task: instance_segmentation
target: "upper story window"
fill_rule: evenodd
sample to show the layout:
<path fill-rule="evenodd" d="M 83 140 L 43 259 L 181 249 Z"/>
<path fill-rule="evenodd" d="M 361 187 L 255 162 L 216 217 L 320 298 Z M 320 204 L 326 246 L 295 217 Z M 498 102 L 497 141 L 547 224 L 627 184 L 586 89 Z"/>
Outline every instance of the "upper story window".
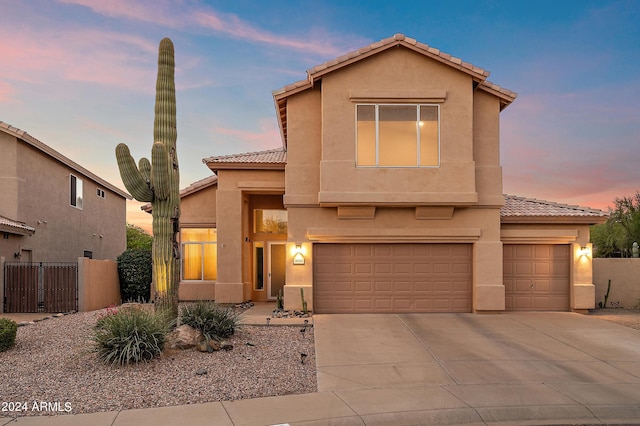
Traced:
<path fill-rule="evenodd" d="M 83 207 L 83 180 L 73 175 L 70 175 L 70 205 L 82 209 Z"/>
<path fill-rule="evenodd" d="M 359 104 L 355 106 L 357 111 L 356 142 L 356 163 L 358 167 L 439 167 L 439 106 L 426 104 Z"/>
<path fill-rule="evenodd" d="M 287 226 L 288 222 L 287 214 L 287 210 L 265 209 L 254 209 L 254 225 L 253 229 L 254 233 L 281 234 L 287 234 L 288 230 Z"/>

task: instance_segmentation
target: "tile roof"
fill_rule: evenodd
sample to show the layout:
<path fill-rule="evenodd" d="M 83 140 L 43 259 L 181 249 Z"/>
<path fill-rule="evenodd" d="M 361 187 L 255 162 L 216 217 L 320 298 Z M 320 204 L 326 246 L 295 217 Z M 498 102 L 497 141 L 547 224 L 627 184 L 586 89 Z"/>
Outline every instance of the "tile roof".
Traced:
<path fill-rule="evenodd" d="M 286 151 L 282 148 L 270 150 L 244 153 L 205 158 L 202 160 L 210 169 L 215 170 L 226 168 L 271 168 L 282 169 L 286 163 Z"/>
<path fill-rule="evenodd" d="M 517 96 L 516 93 L 486 80 L 490 73 L 482 68 L 473 65 L 438 49 L 399 33 L 321 64 L 307 70 L 307 78 L 293 83 L 272 92 L 277 112 L 284 146 L 286 146 L 287 138 L 286 97 L 312 87 L 314 83 L 324 75 L 385 50 L 398 46 L 403 46 L 468 74 L 478 83 L 478 88 L 499 97 L 501 101 L 501 110 L 513 102 Z"/>
<path fill-rule="evenodd" d="M 181 198 L 190 194 L 211 186 L 217 184 L 218 178 L 216 175 L 212 175 L 200 180 L 199 180 L 180 190 L 179 194 Z M 152 212 L 152 203 L 145 203 L 139 208 L 148 213 Z"/>
<path fill-rule="evenodd" d="M 7 231 L 5 232 L 10 232 L 15 231 L 15 233 L 23 235 L 30 235 L 35 233 L 35 228 L 29 226 L 21 222 L 14 221 L 4 217 L 0 216 L 0 229 Z"/>
<path fill-rule="evenodd" d="M 133 198 L 129 194 L 106 181 L 53 149 L 24 131 L 12 126 L 7 123 L 0 121 L 0 131 L 4 132 L 21 140 L 32 146 L 72 169 L 113 192 L 125 198 L 129 199 Z"/>
<path fill-rule="evenodd" d="M 586 207 L 562 204 L 548 201 L 509 195 L 505 195 L 505 203 L 501 210 L 501 218 L 508 219 L 543 217 L 552 218 L 564 218 L 594 220 L 599 223 L 608 217 L 608 213 L 598 209 L 593 209 Z"/>

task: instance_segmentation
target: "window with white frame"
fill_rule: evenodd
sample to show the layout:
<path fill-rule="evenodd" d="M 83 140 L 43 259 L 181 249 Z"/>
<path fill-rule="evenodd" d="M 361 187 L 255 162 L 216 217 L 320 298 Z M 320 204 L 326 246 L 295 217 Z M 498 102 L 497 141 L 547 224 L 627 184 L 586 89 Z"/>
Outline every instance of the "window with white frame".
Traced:
<path fill-rule="evenodd" d="M 438 167 L 440 163 L 439 146 L 439 106 L 426 104 L 357 104 L 356 109 L 356 166 L 361 167 Z"/>
<path fill-rule="evenodd" d="M 71 174 L 70 177 L 70 205 L 80 209 L 84 208 L 83 207 L 83 180 Z"/>
<path fill-rule="evenodd" d="M 182 276 L 182 280 L 189 281 L 204 281 L 217 279 L 217 232 L 216 228 L 181 228 L 181 234 L 182 262 L 181 266 Z"/>

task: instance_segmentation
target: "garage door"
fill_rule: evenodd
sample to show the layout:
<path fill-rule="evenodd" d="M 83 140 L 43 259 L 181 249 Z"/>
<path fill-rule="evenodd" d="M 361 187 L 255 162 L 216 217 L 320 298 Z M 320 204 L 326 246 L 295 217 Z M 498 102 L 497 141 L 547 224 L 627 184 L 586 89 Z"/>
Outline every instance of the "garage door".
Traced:
<path fill-rule="evenodd" d="M 504 262 L 505 308 L 509 311 L 569 311 L 569 269 L 570 247 L 566 245 L 504 245 Z"/>
<path fill-rule="evenodd" d="M 313 254 L 314 274 L 314 312 L 319 313 L 358 313 L 375 312 L 380 313 L 403 312 L 470 312 L 472 272 L 471 259 L 472 247 L 468 244 L 314 244 Z"/>

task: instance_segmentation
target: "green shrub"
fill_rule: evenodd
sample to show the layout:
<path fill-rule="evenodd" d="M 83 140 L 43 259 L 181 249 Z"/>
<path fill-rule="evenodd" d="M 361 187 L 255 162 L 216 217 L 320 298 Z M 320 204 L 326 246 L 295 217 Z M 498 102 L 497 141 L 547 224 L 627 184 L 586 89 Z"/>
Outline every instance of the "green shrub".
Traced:
<path fill-rule="evenodd" d="M 152 278 L 152 255 L 151 250 L 128 249 L 117 258 L 118 270 L 122 300 L 127 301 L 145 302 L 149 301 Z"/>
<path fill-rule="evenodd" d="M 194 303 L 182 306 L 181 311 L 181 323 L 186 324 L 200 331 L 206 338 L 219 340 L 227 338 L 234 334 L 235 330 L 240 324 L 240 317 L 231 309 L 209 301 L 198 301 Z"/>
<path fill-rule="evenodd" d="M 172 325 L 167 316 L 160 313 L 154 313 L 135 308 L 131 308 L 109 313 L 99 318 L 94 328 L 93 340 L 97 354 L 104 363 L 114 365 L 122 365 L 144 361 L 148 361 L 159 355 L 163 350 L 166 338 Z"/>
<path fill-rule="evenodd" d="M 18 327 L 15 321 L 5 318 L 0 318 L 0 352 L 6 351 L 14 346 Z"/>

